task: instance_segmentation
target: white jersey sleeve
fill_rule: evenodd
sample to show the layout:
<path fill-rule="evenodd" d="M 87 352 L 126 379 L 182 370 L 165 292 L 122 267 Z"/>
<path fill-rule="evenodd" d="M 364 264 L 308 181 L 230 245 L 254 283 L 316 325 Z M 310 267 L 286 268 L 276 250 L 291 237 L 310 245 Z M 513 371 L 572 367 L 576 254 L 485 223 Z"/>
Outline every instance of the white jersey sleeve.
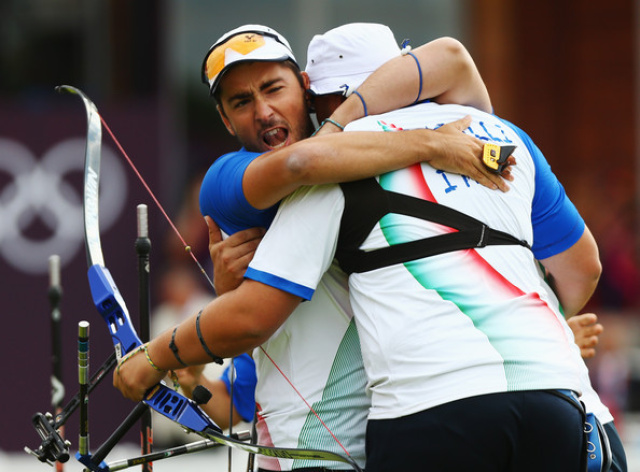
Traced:
<path fill-rule="evenodd" d="M 265 235 L 247 271 L 245 277 L 280 289 L 309 300 L 312 296 L 318 283 L 331 264 L 336 250 L 341 215 L 344 207 L 344 197 L 338 185 L 323 185 L 312 187 L 303 187 L 282 202 L 272 226 Z"/>

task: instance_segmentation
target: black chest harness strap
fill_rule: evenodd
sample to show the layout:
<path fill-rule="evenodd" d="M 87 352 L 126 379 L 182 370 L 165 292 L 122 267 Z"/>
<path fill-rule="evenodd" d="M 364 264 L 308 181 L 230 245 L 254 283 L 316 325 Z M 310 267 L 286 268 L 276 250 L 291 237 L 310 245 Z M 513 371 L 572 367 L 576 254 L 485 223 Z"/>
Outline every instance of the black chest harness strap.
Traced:
<path fill-rule="evenodd" d="M 463 249 L 481 248 L 490 245 L 519 245 L 530 248 L 527 242 L 518 239 L 507 233 L 492 229 L 480 221 L 451 208 L 436 203 L 383 189 L 374 178 L 340 184 L 345 197 L 345 207 L 342 218 L 336 256 L 343 270 L 348 273 L 360 273 L 396 264 Z M 387 214 L 399 214 L 418 218 L 453 228 L 458 231 L 369 251 L 362 251 L 360 247 L 377 223 Z"/>

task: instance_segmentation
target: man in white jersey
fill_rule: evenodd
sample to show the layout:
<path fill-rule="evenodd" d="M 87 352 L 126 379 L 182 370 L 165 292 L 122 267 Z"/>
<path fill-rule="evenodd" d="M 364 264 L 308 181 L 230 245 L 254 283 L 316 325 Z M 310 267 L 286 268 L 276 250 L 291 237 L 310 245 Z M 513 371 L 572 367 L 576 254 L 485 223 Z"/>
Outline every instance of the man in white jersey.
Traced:
<path fill-rule="evenodd" d="M 590 296 L 595 286 L 599 272 L 599 263 L 597 259 L 597 249 L 586 227 L 583 236 L 574 244 L 575 239 L 570 240 L 571 247 L 550 246 L 545 249 L 538 249 L 538 253 L 544 264 L 556 281 L 555 287 L 559 294 L 567 317 L 574 316 Z M 623 447 L 609 411 L 600 401 L 590 384 L 586 367 L 582 366 L 583 394 L 582 400 L 586 403 L 588 411 L 594 411 L 603 422 L 611 440 L 614 460 L 612 470 L 626 471 L 626 459 Z M 327 77 L 327 72 L 333 72 L 340 66 L 342 57 L 350 52 L 344 37 L 335 30 L 320 39 L 323 43 L 337 42 L 333 47 L 329 44 L 317 45 L 316 51 L 333 50 L 334 56 L 325 56 L 324 61 L 320 60 L 320 65 L 327 68 L 315 74 L 311 69 L 307 69 L 313 84 L 316 75 Z M 576 322 L 584 323 L 584 327 L 577 326 L 573 329 L 577 332 L 584 347 L 584 356 L 592 356 L 593 337 L 603 328 L 598 325 L 589 325 L 595 322 L 595 315 L 588 314 L 571 319 Z M 358 99 L 352 98 L 346 102 L 349 106 L 342 106 L 330 117 L 345 123 L 362 116 L 364 101 L 361 95 Z M 359 90 L 367 97 L 369 92 L 383 82 L 393 80 L 393 75 L 378 72 L 374 75 L 378 81 L 368 80 Z M 340 85 L 344 77 L 334 77 L 317 88 L 322 88 L 322 93 L 342 95 Z M 592 263 L 593 269 L 588 269 L 588 263 Z"/>
<path fill-rule="evenodd" d="M 539 234 L 533 239 L 539 242 L 534 247 L 535 253 L 542 263 L 561 304 L 584 358 L 593 357 L 598 334 L 603 330 L 595 314 L 577 315 L 593 293 L 600 273 L 597 246 L 586 226 L 579 239 L 572 237 L 566 238 L 554 225 L 561 227 L 571 221 L 547 222 L 534 220 L 534 231 L 542 223 L 553 229 L 551 238 L 546 234 Z M 383 112 L 375 102 L 365 104 L 363 97 L 368 97 L 386 83 L 397 81 L 397 76 L 392 71 L 402 66 L 401 58 L 394 59 L 377 71 L 358 89 L 361 93 L 360 97 L 351 96 L 345 100 L 342 84 L 349 79 L 337 73 L 345 61 L 344 57 L 358 53 L 357 44 L 352 48 L 349 36 L 353 34 L 347 26 L 337 28 L 320 37 L 313 38 L 316 42 L 313 55 L 310 44 L 309 59 L 315 57 L 315 69 L 310 61 L 307 67 L 314 91 L 323 94 L 321 98 L 332 105 L 341 104 L 337 110 L 330 109 L 321 119 L 329 117 L 345 124 L 364 116 L 363 104 L 374 112 Z M 623 472 L 627 470 L 625 451 L 611 414 L 591 386 L 587 369 L 583 364 L 581 375 L 582 383 L 582 394 L 581 401 L 585 403 L 588 412 L 593 412 L 603 424 L 611 444 L 613 462 L 611 471 Z M 321 131 L 335 131 L 332 127 Z"/>
<path fill-rule="evenodd" d="M 383 401 L 378 404 L 382 407 L 383 411 L 385 406 L 384 404 L 384 401 Z M 223 351 L 225 348 L 221 346 L 220 348 L 221 350 L 217 352 L 223 352 Z M 491 391 L 494 387 L 488 386 L 490 387 L 486 387 Z M 441 177 L 445 178 L 446 181 L 446 177 L 441 174 Z M 524 384 L 524 387 L 527 387 L 528 384 Z M 519 387 L 522 388 L 522 386 Z M 375 409 L 375 404 L 374 407 Z M 449 188 L 451 188 L 450 186 Z M 318 234 L 320 234 L 319 232 Z M 204 318 L 203 319 L 204 321 Z M 573 386 L 572 387 L 573 389 Z"/>

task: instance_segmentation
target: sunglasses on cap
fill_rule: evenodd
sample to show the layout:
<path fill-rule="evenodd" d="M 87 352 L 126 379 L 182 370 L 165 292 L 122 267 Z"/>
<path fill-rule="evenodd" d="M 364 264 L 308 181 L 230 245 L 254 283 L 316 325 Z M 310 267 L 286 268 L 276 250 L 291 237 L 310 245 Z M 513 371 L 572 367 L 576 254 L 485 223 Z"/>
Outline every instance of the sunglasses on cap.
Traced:
<path fill-rule="evenodd" d="M 254 60 L 259 61 L 279 61 L 290 60 L 297 64 L 289 45 L 284 38 L 275 32 L 256 30 L 246 30 L 222 38 L 210 48 L 203 61 L 201 73 L 202 82 L 209 86 L 211 95 L 213 95 L 223 73 L 228 67 L 237 62 Z"/>

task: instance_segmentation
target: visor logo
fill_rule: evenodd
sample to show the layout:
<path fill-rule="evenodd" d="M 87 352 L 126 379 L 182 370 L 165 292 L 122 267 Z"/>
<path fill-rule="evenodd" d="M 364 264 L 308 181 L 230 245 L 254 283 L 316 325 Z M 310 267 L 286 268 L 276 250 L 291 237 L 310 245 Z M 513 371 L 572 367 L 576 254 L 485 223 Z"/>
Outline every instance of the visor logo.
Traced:
<path fill-rule="evenodd" d="M 246 55 L 265 45 L 265 40 L 263 36 L 255 33 L 245 33 L 247 34 L 235 36 L 231 39 L 212 51 L 206 61 L 206 73 L 209 80 L 213 79 L 222 71 L 226 64 L 226 59 L 227 51 L 230 50 L 242 55 Z"/>

